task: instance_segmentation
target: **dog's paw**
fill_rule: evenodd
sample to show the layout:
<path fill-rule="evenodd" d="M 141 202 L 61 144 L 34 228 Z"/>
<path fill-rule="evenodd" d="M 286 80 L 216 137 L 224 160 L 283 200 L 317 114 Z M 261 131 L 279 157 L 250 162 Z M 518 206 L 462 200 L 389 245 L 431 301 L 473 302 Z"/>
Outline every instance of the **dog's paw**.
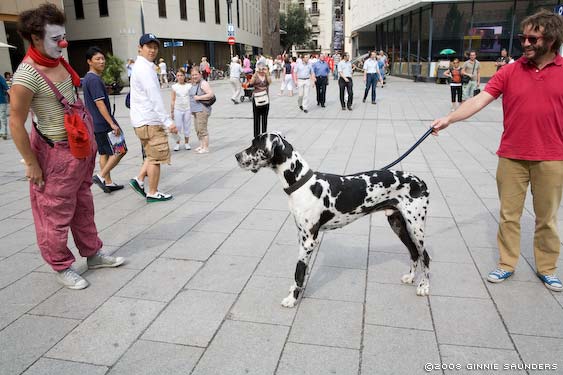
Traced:
<path fill-rule="evenodd" d="M 428 296 L 429 294 L 429 285 L 428 281 L 424 280 L 422 281 L 421 281 L 417 287 L 416 294 L 419 296 Z"/>
<path fill-rule="evenodd" d="M 281 304 L 282 306 L 288 308 L 294 308 L 297 301 L 293 296 L 293 294 L 291 294 L 282 300 Z"/>
<path fill-rule="evenodd" d="M 402 276 L 401 279 L 402 283 L 409 284 L 413 283 L 415 275 L 413 273 L 409 273 Z"/>

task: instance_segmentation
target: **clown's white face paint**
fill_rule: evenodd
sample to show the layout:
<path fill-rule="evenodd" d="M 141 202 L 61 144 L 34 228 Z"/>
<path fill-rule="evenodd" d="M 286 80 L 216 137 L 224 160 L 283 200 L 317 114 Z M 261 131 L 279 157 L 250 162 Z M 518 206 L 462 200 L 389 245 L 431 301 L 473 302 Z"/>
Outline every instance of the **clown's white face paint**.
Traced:
<path fill-rule="evenodd" d="M 50 57 L 54 59 L 59 59 L 62 55 L 62 51 L 68 44 L 66 41 L 66 31 L 64 25 L 56 25 L 47 24 L 45 27 L 45 36 L 43 42 L 45 53 Z"/>

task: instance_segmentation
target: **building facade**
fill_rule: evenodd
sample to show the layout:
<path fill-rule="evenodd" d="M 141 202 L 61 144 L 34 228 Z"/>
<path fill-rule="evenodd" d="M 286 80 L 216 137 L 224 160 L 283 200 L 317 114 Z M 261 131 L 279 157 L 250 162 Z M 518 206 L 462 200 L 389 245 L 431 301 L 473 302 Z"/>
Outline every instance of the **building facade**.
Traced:
<path fill-rule="evenodd" d="M 482 0 L 466 1 L 375 0 L 360 0 L 351 2 L 346 0 L 349 9 L 346 19 L 350 27 L 349 42 L 349 51 L 355 56 L 374 49 L 383 50 L 389 55 L 392 72 L 398 75 L 412 75 L 412 65 L 422 66 L 422 77 L 435 77 L 437 60 L 455 56 L 463 60 L 468 51 L 475 50 L 479 60 L 483 62 L 483 76 L 490 76 L 495 72 L 494 62 L 499 56 L 502 48 L 506 48 L 511 56 L 518 58 L 523 52 L 517 36 L 520 31 L 520 22 L 527 16 L 542 8 L 553 11 L 559 0 L 498 0 L 486 1 Z M 448 56 L 439 54 L 445 49 L 453 49 L 455 54 Z"/>
<path fill-rule="evenodd" d="M 206 56 L 212 66 L 223 70 L 230 61 L 230 48 L 227 42 L 227 0 L 64 0 L 65 12 L 67 16 L 66 26 L 69 43 L 68 53 L 70 62 L 80 74 L 86 73 L 87 68 L 84 57 L 86 49 L 90 46 L 95 45 L 123 59 L 136 57 L 139 37 L 146 32 L 154 33 L 162 42 L 159 54 L 166 62 L 169 67 L 177 68 L 188 62 L 199 63 L 202 56 Z M 259 53 L 262 47 L 262 0 L 231 0 L 231 7 L 236 43 L 232 52 L 239 55 Z"/>

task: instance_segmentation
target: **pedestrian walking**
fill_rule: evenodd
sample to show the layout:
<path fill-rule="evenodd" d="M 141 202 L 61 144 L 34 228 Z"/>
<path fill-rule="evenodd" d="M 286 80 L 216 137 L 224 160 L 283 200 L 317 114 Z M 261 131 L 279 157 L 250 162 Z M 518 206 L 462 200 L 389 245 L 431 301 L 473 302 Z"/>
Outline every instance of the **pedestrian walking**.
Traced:
<path fill-rule="evenodd" d="M 380 72 L 383 80 L 383 86 L 381 87 L 384 87 L 386 83 L 386 75 L 389 64 L 388 62 L 388 58 L 382 49 L 381 51 L 380 49 L 379 56 L 379 60 L 378 60 Z"/>
<path fill-rule="evenodd" d="M 376 52 L 371 52 L 369 58 L 365 61 L 363 66 L 364 72 L 364 81 L 366 85 L 363 98 L 363 103 L 365 103 L 370 89 L 371 87 L 371 103 L 376 105 L 376 87 L 378 80 L 383 87 L 383 81 L 381 72 L 380 72 L 378 60 L 376 58 Z"/>
<path fill-rule="evenodd" d="M 8 92 L 10 88 L 8 85 L 7 81 L 4 77 L 0 76 L 0 137 L 6 140 L 8 135 L 8 100 L 9 96 Z"/>
<path fill-rule="evenodd" d="M 126 69 L 126 70 L 128 78 L 128 82 L 130 82 L 131 78 L 132 71 L 134 64 L 134 60 L 130 58 L 128 60 L 127 58 Z"/>
<path fill-rule="evenodd" d="M 326 60 L 325 54 L 321 53 L 319 56 L 319 60 L 313 65 L 313 81 L 315 82 L 317 106 L 325 107 L 326 99 L 326 88 L 328 84 L 328 77 L 330 74 L 330 68 Z"/>
<path fill-rule="evenodd" d="M 73 238 L 80 255 L 87 258 L 88 269 L 121 266 L 126 260 L 121 257 L 113 257 L 100 252 L 103 244 L 99 237 L 94 218 L 94 207 L 91 189 L 96 149 L 88 116 L 81 117 L 86 120 L 82 125 L 88 130 L 89 140 L 80 143 L 65 129 L 65 110 L 59 97 L 75 105 L 75 114 L 84 114 L 85 109 L 74 91 L 80 84 L 80 78 L 62 56 L 62 51 L 67 45 L 64 13 L 51 3 L 45 3 L 38 7 L 21 12 L 18 18 L 18 31 L 30 46 L 26 55 L 14 75 L 12 87 L 10 91 L 11 105 L 10 128 L 15 144 L 25 163 L 25 174 L 29 184 L 31 206 L 39 249 L 43 258 L 56 273 L 56 280 L 69 289 L 84 289 L 90 284 L 72 268 L 75 258 L 67 246 L 69 229 L 72 230 Z M 24 126 L 31 108 L 35 114 L 30 136 Z"/>
<path fill-rule="evenodd" d="M 345 52 L 342 60 L 338 65 L 339 82 L 340 100 L 342 110 L 346 110 L 347 107 L 349 111 L 352 110 L 353 98 L 352 64 L 349 60 L 349 55 Z M 344 95 L 345 89 L 347 94 L 347 102 L 345 103 Z"/>
<path fill-rule="evenodd" d="M 199 67 L 199 71 L 200 71 L 202 76 L 205 81 L 207 81 L 209 76 L 211 72 L 210 65 L 208 61 L 207 62 L 207 57 L 202 57 L 201 60 Z"/>
<path fill-rule="evenodd" d="M 295 70 L 295 83 L 298 89 L 298 103 L 299 109 L 303 111 L 304 113 L 308 113 L 309 101 L 308 99 L 312 80 L 314 80 L 312 66 L 309 62 L 309 55 L 304 55 L 299 63 L 297 63 Z"/>
<path fill-rule="evenodd" d="M 195 149 L 196 153 L 201 154 L 209 152 L 209 144 L 208 119 L 211 113 L 211 106 L 203 103 L 206 103 L 204 101 L 212 99 L 214 94 L 208 82 L 204 80 L 198 67 L 193 67 L 191 71 L 192 82 L 192 86 L 189 91 L 190 101 L 190 108 L 193 116 L 196 133 L 201 144 Z"/>
<path fill-rule="evenodd" d="M 271 78 L 266 65 L 259 63 L 258 62 L 255 73 L 251 79 L 250 84 L 254 87 L 253 96 L 253 109 L 254 131 L 254 137 L 258 136 L 258 135 L 267 131 L 267 124 L 269 109 L 269 86 L 271 83 Z"/>
<path fill-rule="evenodd" d="M 444 75 L 448 78 L 450 82 L 451 98 L 451 111 L 455 111 L 461 104 L 462 100 L 462 69 L 458 58 L 454 58 L 452 65 L 449 69 L 444 72 Z M 455 106 L 457 101 L 457 107 Z"/>
<path fill-rule="evenodd" d="M 479 89 L 480 85 L 480 79 L 481 75 L 480 68 L 480 62 L 476 58 L 477 55 L 475 51 L 470 51 L 469 55 L 469 59 L 463 64 L 462 71 L 462 79 L 463 95 L 462 100 L 464 101 L 474 96 L 475 94 L 475 90 Z M 463 76 L 467 77 L 464 80 Z"/>
<path fill-rule="evenodd" d="M 334 76 L 334 80 L 338 80 L 339 79 L 338 66 L 341 61 L 341 57 L 340 53 L 336 52 L 333 56 L 334 70 L 333 69 Z"/>
<path fill-rule="evenodd" d="M 233 90 L 233 94 L 230 100 L 235 104 L 239 104 L 239 100 L 241 96 L 241 75 L 243 72 L 242 66 L 240 65 L 238 56 L 236 56 L 231 59 L 230 70 L 230 77 L 229 79 Z"/>
<path fill-rule="evenodd" d="M 122 131 L 114 117 L 111 113 L 109 97 L 104 83 L 101 77 L 105 67 L 105 55 L 101 49 L 97 47 L 90 47 L 86 53 L 86 58 L 89 69 L 82 81 L 82 86 L 84 94 L 84 101 L 85 105 L 92 117 L 94 128 L 95 139 L 98 149 L 99 157 L 100 172 L 93 175 L 92 180 L 101 190 L 107 193 L 123 189 L 124 185 L 116 184 L 111 177 L 111 172 L 118 164 L 126 153 L 125 141 L 119 142 L 123 145 L 118 149 L 114 150 L 109 133 L 115 138 L 119 139 L 123 137 Z"/>
<path fill-rule="evenodd" d="M 280 96 L 283 96 L 286 89 L 289 91 L 289 96 L 293 96 L 293 87 L 294 83 L 293 74 L 293 67 L 291 64 L 289 57 L 285 57 L 284 64 L 282 69 L 283 75 L 283 80 L 281 85 Z"/>
<path fill-rule="evenodd" d="M 165 109 L 161 95 L 159 81 L 153 70 L 154 63 L 160 46 L 160 42 L 155 35 L 149 33 L 142 36 L 139 41 L 139 55 L 134 66 L 131 79 L 130 98 L 131 103 L 130 114 L 131 122 L 144 150 L 146 157 L 137 176 L 129 181 L 130 186 L 149 203 L 167 201 L 174 197 L 170 194 L 164 193 L 158 190 L 161 168 L 161 164 L 170 164 L 170 153 L 167 134 L 167 130 L 172 133 L 177 133 L 177 129 L 170 115 Z M 147 193 L 144 187 L 144 181 L 147 176 L 149 188 Z"/>
<path fill-rule="evenodd" d="M 561 243 L 559 238 L 557 216 L 561 201 L 563 186 L 563 121 L 561 113 L 563 106 L 563 91 L 559 85 L 563 80 L 563 58 L 557 53 L 563 41 L 563 17 L 546 10 L 542 10 L 524 19 L 521 24 L 522 33 L 519 37 L 524 55 L 514 63 L 506 65 L 491 78 L 483 92 L 465 102 L 454 112 L 433 122 L 434 135 L 454 123 L 470 117 L 502 95 L 504 118 L 504 129 L 498 151 L 497 185 L 500 202 L 500 216 L 497 240 L 500 257 L 497 268 L 489 273 L 487 280 L 494 283 L 502 282 L 512 276 L 520 256 L 520 221 L 528 188 L 530 184 L 535 215 L 534 254 L 537 275 L 547 288 L 560 292 L 563 287 L 556 272 Z"/>
<path fill-rule="evenodd" d="M 192 150 L 189 141 L 191 126 L 191 117 L 189 91 L 192 87 L 191 83 L 186 81 L 186 75 L 185 70 L 181 69 L 176 72 L 176 83 L 172 84 L 171 99 L 171 117 L 174 121 L 179 132 L 174 136 L 176 143 L 173 149 L 175 151 L 180 151 L 181 134 L 184 136 L 184 146 L 185 150 Z"/>
<path fill-rule="evenodd" d="M 167 64 L 166 64 L 164 59 L 160 57 L 158 66 L 159 70 L 159 78 L 161 87 L 168 87 L 168 77 Z"/>

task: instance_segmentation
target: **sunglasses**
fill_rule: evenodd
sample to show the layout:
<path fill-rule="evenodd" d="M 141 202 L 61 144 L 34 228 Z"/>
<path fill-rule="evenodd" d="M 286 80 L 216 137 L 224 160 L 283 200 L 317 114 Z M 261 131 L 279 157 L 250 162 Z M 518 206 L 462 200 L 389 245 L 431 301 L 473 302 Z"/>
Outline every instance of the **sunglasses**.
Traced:
<path fill-rule="evenodd" d="M 524 34 L 518 34 L 518 38 L 523 45 L 527 39 L 531 45 L 535 45 L 537 43 L 538 39 L 542 39 L 545 37 L 541 36 L 532 36 Z"/>

